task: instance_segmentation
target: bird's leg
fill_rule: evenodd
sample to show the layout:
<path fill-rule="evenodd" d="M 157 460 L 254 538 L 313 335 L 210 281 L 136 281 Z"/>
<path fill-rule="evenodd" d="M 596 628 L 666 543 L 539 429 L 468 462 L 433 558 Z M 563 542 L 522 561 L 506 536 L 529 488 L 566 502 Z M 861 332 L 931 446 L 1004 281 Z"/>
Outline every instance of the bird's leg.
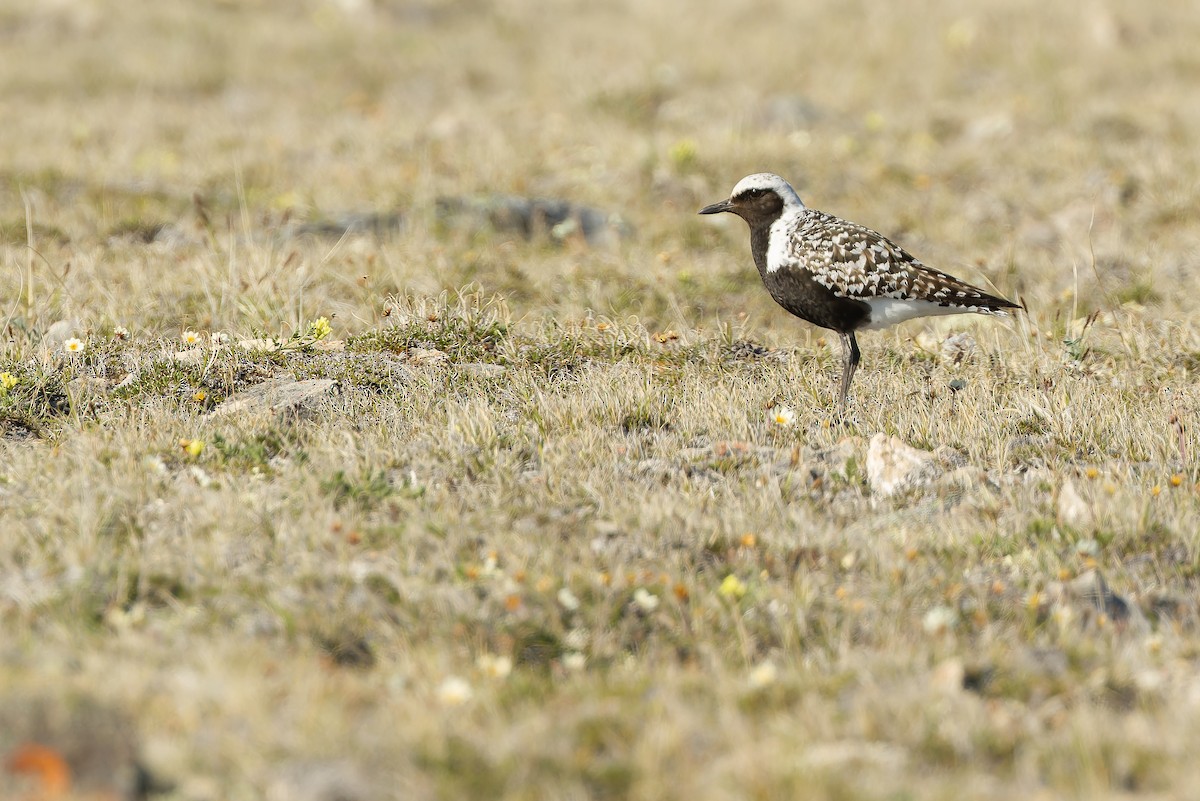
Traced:
<path fill-rule="evenodd" d="M 861 354 L 853 332 L 841 333 L 843 348 L 843 370 L 839 398 L 839 411 L 841 416 L 845 416 L 847 403 L 848 391 L 852 380 L 861 358 Z"/>

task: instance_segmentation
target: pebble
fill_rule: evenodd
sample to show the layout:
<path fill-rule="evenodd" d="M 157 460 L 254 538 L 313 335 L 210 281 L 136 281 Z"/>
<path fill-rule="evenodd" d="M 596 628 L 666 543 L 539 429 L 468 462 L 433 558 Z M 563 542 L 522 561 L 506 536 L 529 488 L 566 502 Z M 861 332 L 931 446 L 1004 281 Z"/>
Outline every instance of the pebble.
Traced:
<path fill-rule="evenodd" d="M 899 438 L 881 432 L 874 435 L 869 443 L 866 460 L 866 466 L 868 481 L 873 492 L 882 497 L 891 497 L 928 484 L 935 480 L 942 471 L 934 454 L 908 445 Z"/>
<path fill-rule="evenodd" d="M 282 379 L 274 379 L 262 383 L 228 398 L 211 413 L 215 419 L 237 415 L 276 414 L 291 414 L 313 409 L 325 402 L 338 391 L 338 382 L 330 379 L 312 379 L 297 381 Z"/>

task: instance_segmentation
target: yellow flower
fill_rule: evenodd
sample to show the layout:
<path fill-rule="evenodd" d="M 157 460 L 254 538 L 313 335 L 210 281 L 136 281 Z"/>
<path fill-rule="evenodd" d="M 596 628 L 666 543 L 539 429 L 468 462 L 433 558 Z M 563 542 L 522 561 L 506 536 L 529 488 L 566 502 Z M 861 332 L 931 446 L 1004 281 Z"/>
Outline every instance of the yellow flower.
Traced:
<path fill-rule="evenodd" d="M 751 670 L 748 676 L 748 684 L 753 689 L 761 689 L 775 683 L 778 675 L 778 670 L 774 664 L 769 661 L 765 661 Z"/>
<path fill-rule="evenodd" d="M 8 372 L 0 372 L 0 386 L 5 392 L 15 387 L 19 382 L 19 378 Z"/>
<path fill-rule="evenodd" d="M 193 394 L 193 401 L 200 403 L 204 402 L 208 398 L 207 393 L 203 390 L 199 390 Z"/>
<path fill-rule="evenodd" d="M 200 342 L 201 336 L 199 332 L 192 330 L 184 330 L 181 335 L 182 342 L 187 345 L 195 345 Z"/>
<path fill-rule="evenodd" d="M 729 574 L 722 582 L 718 590 L 720 595 L 731 600 L 738 600 L 745 596 L 747 589 L 746 585 L 735 574 Z"/>
<path fill-rule="evenodd" d="M 63 344 L 64 351 L 70 354 L 82 353 L 85 349 L 85 343 L 81 340 L 77 338 L 68 338 Z"/>
<path fill-rule="evenodd" d="M 668 151 L 668 157 L 677 170 L 687 170 L 695 164 L 698 154 L 698 147 L 695 141 L 690 139 L 683 139 L 671 145 Z"/>
<path fill-rule="evenodd" d="M 438 700 L 445 706 L 459 706 L 470 700 L 473 695 L 473 689 L 467 681 L 457 676 L 448 676 L 437 689 Z"/>
<path fill-rule="evenodd" d="M 776 425 L 784 427 L 791 426 L 795 421 L 795 412 L 790 406 L 782 405 L 777 405 L 770 410 L 770 421 Z"/>
<path fill-rule="evenodd" d="M 180 448 L 193 457 L 198 457 L 204 450 L 205 444 L 202 440 L 194 439 L 181 439 L 179 442 Z"/>
<path fill-rule="evenodd" d="M 323 339 L 331 333 L 331 327 L 328 318 L 324 317 L 320 317 L 310 323 L 308 333 L 315 340 L 319 340 Z"/>
<path fill-rule="evenodd" d="M 477 660 L 477 664 L 480 669 L 486 676 L 496 679 L 506 679 L 512 671 L 513 665 L 512 659 L 508 656 L 487 654 L 481 654 Z"/>

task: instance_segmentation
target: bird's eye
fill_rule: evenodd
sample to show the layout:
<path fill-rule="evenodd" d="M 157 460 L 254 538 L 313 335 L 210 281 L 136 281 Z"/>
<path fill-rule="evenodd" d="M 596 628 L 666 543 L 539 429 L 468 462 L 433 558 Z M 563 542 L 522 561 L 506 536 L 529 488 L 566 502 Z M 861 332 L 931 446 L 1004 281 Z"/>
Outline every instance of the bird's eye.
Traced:
<path fill-rule="evenodd" d="M 762 188 L 753 188 L 743 191 L 743 197 L 750 198 L 757 198 L 763 196 L 766 190 Z"/>

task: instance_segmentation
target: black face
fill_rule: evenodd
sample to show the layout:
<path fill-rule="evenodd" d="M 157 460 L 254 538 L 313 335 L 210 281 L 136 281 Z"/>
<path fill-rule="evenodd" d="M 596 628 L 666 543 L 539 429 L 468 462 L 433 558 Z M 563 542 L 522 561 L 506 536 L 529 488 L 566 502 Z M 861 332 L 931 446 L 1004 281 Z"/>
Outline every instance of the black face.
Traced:
<path fill-rule="evenodd" d="M 769 223 L 778 217 L 783 208 L 783 200 L 773 188 L 756 187 L 745 190 L 725 201 L 708 206 L 701 210 L 700 214 L 710 214 L 722 212 L 730 212 L 738 215 L 753 227 Z"/>

